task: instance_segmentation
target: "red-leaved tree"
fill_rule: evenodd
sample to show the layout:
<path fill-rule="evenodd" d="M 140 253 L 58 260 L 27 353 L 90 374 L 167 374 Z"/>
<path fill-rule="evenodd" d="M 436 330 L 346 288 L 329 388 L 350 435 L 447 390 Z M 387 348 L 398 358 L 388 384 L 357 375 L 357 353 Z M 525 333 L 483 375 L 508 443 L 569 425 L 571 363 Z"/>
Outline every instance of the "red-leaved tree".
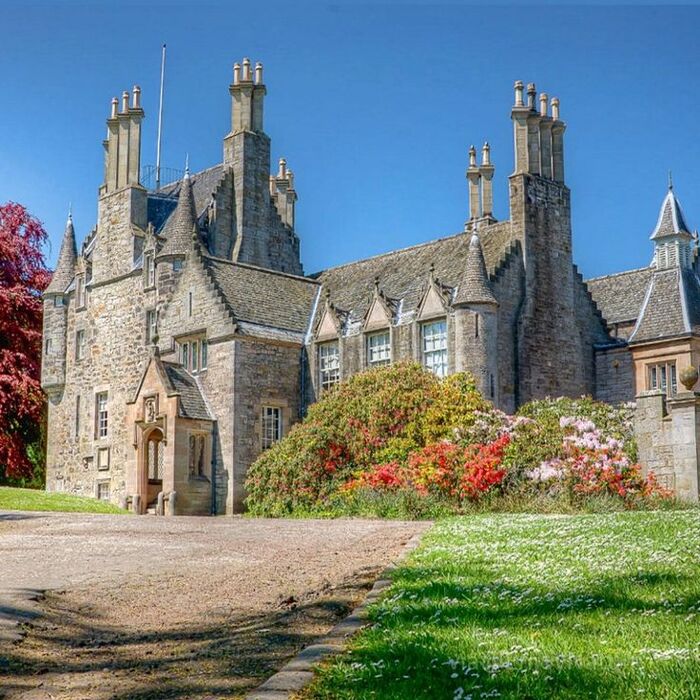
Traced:
<path fill-rule="evenodd" d="M 31 477 L 37 462 L 42 457 L 35 452 L 41 439 L 45 408 L 45 400 L 40 385 L 42 314 L 41 294 L 50 281 L 50 273 L 46 268 L 42 248 L 48 237 L 41 223 L 29 214 L 23 206 L 11 202 L 0 206 L 0 480 L 13 481 Z"/>

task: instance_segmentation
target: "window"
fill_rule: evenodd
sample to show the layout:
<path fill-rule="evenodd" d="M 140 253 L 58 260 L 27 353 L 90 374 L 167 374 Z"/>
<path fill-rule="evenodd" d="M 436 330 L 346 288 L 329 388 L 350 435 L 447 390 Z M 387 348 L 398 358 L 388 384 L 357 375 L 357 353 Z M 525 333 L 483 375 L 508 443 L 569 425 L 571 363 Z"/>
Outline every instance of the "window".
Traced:
<path fill-rule="evenodd" d="M 476 313 L 474 319 L 475 317 L 475 337 L 477 338 L 479 337 L 480 313 Z"/>
<path fill-rule="evenodd" d="M 51 338 L 47 338 L 45 342 L 45 353 L 46 355 L 51 354 L 52 350 L 52 340 Z"/>
<path fill-rule="evenodd" d="M 205 476 L 205 435 L 197 434 L 192 434 L 189 439 L 189 475 L 192 477 L 201 477 Z"/>
<path fill-rule="evenodd" d="M 105 438 L 108 434 L 108 392 L 101 392 L 96 395 L 96 438 Z"/>
<path fill-rule="evenodd" d="M 86 303 L 86 295 L 85 282 L 84 275 L 81 274 L 76 276 L 76 304 L 77 308 L 81 308 L 85 307 Z"/>
<path fill-rule="evenodd" d="M 54 297 L 54 306 L 57 307 L 62 307 L 64 304 L 62 295 L 58 295 Z"/>
<path fill-rule="evenodd" d="M 148 288 L 155 286 L 155 260 L 153 251 L 150 251 L 144 254 L 144 263 L 143 263 L 145 278 L 145 286 Z"/>
<path fill-rule="evenodd" d="M 98 481 L 97 484 L 97 497 L 99 500 L 110 501 L 110 485 L 109 481 Z"/>
<path fill-rule="evenodd" d="M 447 374 L 447 328 L 446 319 L 436 321 L 422 324 L 421 328 L 422 346 L 422 361 L 424 366 L 431 371 L 438 377 L 445 377 Z"/>
<path fill-rule="evenodd" d="M 190 318 L 193 314 L 193 292 L 190 291 L 188 294 L 188 315 Z"/>
<path fill-rule="evenodd" d="M 184 368 L 192 373 L 196 373 L 207 369 L 208 353 L 208 348 L 207 341 L 203 338 L 192 338 L 194 339 L 178 340 L 180 361 Z"/>
<path fill-rule="evenodd" d="M 337 340 L 319 345 L 319 371 L 321 390 L 327 390 L 340 381 L 340 377 L 339 346 Z"/>
<path fill-rule="evenodd" d="M 281 408 L 265 406 L 262 409 L 262 450 L 268 449 L 282 438 L 282 423 Z"/>
<path fill-rule="evenodd" d="M 78 440 L 80 432 L 80 413 L 81 403 L 80 396 L 76 396 L 75 409 L 74 434 L 75 439 Z"/>
<path fill-rule="evenodd" d="M 177 272 L 181 270 L 182 268 L 182 261 L 180 260 L 177 260 L 173 261 L 173 271 Z"/>
<path fill-rule="evenodd" d="M 677 381 L 676 364 L 674 360 L 671 362 L 661 363 L 647 366 L 648 390 L 660 390 L 668 396 L 674 396 L 677 392 Z"/>
<path fill-rule="evenodd" d="M 377 366 L 390 364 L 391 357 L 390 334 L 388 330 L 384 332 L 372 334 L 367 337 L 367 358 L 369 366 Z"/>
<path fill-rule="evenodd" d="M 75 357 L 76 361 L 80 361 L 85 358 L 86 350 L 86 337 L 85 330 L 81 329 L 76 332 L 76 336 Z"/>
<path fill-rule="evenodd" d="M 146 311 L 146 342 L 149 344 L 154 343 L 157 338 L 157 315 L 155 309 L 151 309 Z"/>

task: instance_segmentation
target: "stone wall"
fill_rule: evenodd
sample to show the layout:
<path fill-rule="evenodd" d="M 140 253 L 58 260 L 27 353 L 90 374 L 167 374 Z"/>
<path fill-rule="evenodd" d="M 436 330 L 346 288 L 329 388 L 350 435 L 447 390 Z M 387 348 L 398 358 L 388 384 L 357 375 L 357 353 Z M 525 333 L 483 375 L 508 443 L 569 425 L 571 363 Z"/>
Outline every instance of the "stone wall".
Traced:
<path fill-rule="evenodd" d="M 620 347 L 610 347 L 598 350 L 595 354 L 595 368 L 596 382 L 595 399 L 612 404 L 635 401 L 634 371 L 632 354 L 627 346 Z"/>
<path fill-rule="evenodd" d="M 644 392 L 638 396 L 635 419 L 635 430 L 639 451 L 639 458 L 645 472 L 653 471 L 662 486 L 673 490 L 680 499 L 698 502 L 698 473 L 700 462 L 700 394 L 693 392 L 682 392 L 672 399 L 667 399 L 659 392 Z"/>
<path fill-rule="evenodd" d="M 233 468 L 230 477 L 226 513 L 241 512 L 244 508 L 245 491 L 244 482 L 249 466 L 260 456 L 262 436 L 261 411 L 263 406 L 280 407 L 282 416 L 282 435 L 286 434 L 292 425 L 299 420 L 301 408 L 300 358 L 301 346 L 277 344 L 250 338 L 236 340 L 234 344 L 234 387 L 232 399 L 233 417 Z"/>

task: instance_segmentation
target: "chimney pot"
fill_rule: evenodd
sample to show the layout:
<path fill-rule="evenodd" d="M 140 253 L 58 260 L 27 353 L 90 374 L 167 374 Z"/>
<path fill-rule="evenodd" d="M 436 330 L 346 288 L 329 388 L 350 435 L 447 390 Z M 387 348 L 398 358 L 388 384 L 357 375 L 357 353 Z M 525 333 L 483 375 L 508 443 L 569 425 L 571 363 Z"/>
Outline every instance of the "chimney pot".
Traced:
<path fill-rule="evenodd" d="M 519 80 L 514 83 L 515 97 L 515 106 L 520 107 L 524 105 L 523 98 L 523 82 Z"/>
<path fill-rule="evenodd" d="M 242 80 L 247 81 L 251 81 L 251 75 L 250 58 L 243 58 L 243 71 Z"/>
<path fill-rule="evenodd" d="M 122 95 L 122 110 L 121 108 L 122 113 L 126 113 L 128 111 L 129 107 L 129 92 L 125 90 Z"/>
<path fill-rule="evenodd" d="M 490 165 L 490 146 L 488 142 L 485 142 L 482 148 L 482 165 Z"/>
<path fill-rule="evenodd" d="M 286 178 L 287 173 L 286 166 L 286 161 L 283 157 L 279 159 L 279 164 L 278 177 L 281 178 Z"/>
<path fill-rule="evenodd" d="M 528 83 L 527 88 L 528 102 L 528 106 L 531 110 L 535 110 L 536 88 L 535 83 Z"/>
<path fill-rule="evenodd" d="M 474 145 L 471 145 L 469 151 L 469 167 L 476 167 L 477 163 L 476 162 L 476 150 Z"/>
<path fill-rule="evenodd" d="M 553 97 L 551 101 L 552 114 L 553 120 L 559 120 L 560 116 L 560 103 L 558 97 Z"/>
<path fill-rule="evenodd" d="M 110 117 L 113 119 L 117 117 L 118 109 L 118 101 L 117 97 L 113 97 L 111 103 L 111 113 Z"/>
<path fill-rule="evenodd" d="M 545 93 L 541 93 L 539 98 L 540 104 L 540 114 L 543 118 L 548 116 L 548 95 Z"/>
<path fill-rule="evenodd" d="M 263 81 L 263 65 L 261 62 L 257 62 L 255 66 L 255 81 L 256 85 L 262 85 Z"/>
<path fill-rule="evenodd" d="M 234 63 L 233 70 L 233 83 L 234 85 L 238 85 L 240 81 L 240 75 L 241 67 L 239 63 Z"/>
<path fill-rule="evenodd" d="M 141 91 L 140 86 L 136 85 L 133 87 L 132 100 L 132 109 L 140 109 L 141 106 L 140 101 Z"/>

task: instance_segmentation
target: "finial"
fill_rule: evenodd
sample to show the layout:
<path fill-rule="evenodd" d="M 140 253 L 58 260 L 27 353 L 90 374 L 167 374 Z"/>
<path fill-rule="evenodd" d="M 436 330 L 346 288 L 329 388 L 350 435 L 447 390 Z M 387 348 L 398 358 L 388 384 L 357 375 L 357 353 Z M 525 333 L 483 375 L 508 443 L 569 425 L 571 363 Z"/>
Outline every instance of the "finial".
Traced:
<path fill-rule="evenodd" d="M 185 180 L 190 178 L 189 163 L 189 155 L 190 154 L 186 153 L 185 166 L 184 176 Z"/>
<path fill-rule="evenodd" d="M 233 84 L 235 85 L 239 84 L 240 80 L 240 75 L 241 67 L 239 63 L 234 63 L 233 70 Z"/>
<path fill-rule="evenodd" d="M 122 94 L 122 107 L 121 111 L 122 113 L 126 113 L 128 111 L 129 107 L 129 92 L 125 90 Z"/>
<path fill-rule="evenodd" d="M 140 109 L 141 105 L 140 102 L 141 90 L 139 86 L 135 84 L 132 91 L 132 109 Z"/>
<path fill-rule="evenodd" d="M 556 97 L 551 98 L 552 118 L 555 120 L 559 120 L 560 116 L 560 106 L 559 99 Z"/>
<path fill-rule="evenodd" d="M 72 224 L 72 202 L 69 202 L 67 224 Z"/>
<path fill-rule="evenodd" d="M 669 191 L 673 191 L 673 185 L 672 172 L 669 168 L 668 175 L 668 187 Z"/>
<path fill-rule="evenodd" d="M 434 262 L 431 262 L 430 267 L 430 277 L 431 281 L 434 281 L 435 277 L 435 267 Z"/>
<path fill-rule="evenodd" d="M 540 116 L 547 117 L 548 107 L 547 109 L 548 101 L 548 97 L 547 93 L 542 92 L 544 93 L 540 93 L 539 101 L 540 103 Z"/>
<path fill-rule="evenodd" d="M 523 100 L 523 81 L 517 80 L 514 85 L 515 95 L 515 107 L 521 107 L 524 105 Z"/>
<path fill-rule="evenodd" d="M 260 61 L 255 64 L 255 85 L 262 85 L 263 81 L 263 65 Z"/>
<path fill-rule="evenodd" d="M 473 144 L 470 146 L 469 153 L 469 167 L 476 167 L 477 163 L 476 162 L 476 150 L 474 145 Z"/>
<path fill-rule="evenodd" d="M 325 292 L 326 301 L 330 303 L 330 299 L 331 291 L 329 287 L 326 287 Z"/>
<path fill-rule="evenodd" d="M 374 287 L 376 292 L 378 292 L 379 288 L 379 277 L 377 274 L 374 279 Z"/>
<path fill-rule="evenodd" d="M 490 146 L 488 142 L 485 142 L 482 148 L 482 165 L 490 165 Z"/>
<path fill-rule="evenodd" d="M 118 100 L 116 96 L 112 98 L 111 105 L 111 111 L 110 118 L 114 119 L 115 118 L 117 117 L 118 107 Z"/>

